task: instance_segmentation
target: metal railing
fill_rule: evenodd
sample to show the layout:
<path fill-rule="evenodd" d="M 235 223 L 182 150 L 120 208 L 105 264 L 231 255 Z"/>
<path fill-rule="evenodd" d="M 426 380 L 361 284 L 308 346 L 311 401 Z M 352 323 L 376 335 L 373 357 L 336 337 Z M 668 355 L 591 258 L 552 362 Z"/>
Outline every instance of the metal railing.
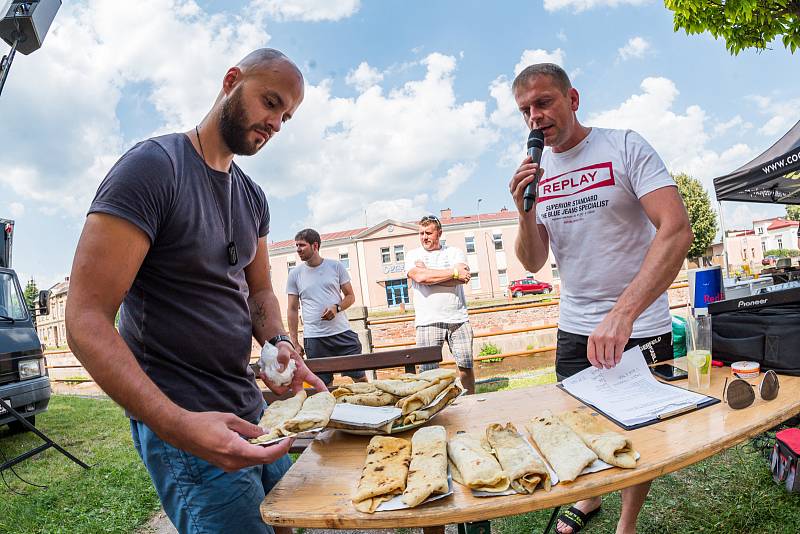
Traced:
<path fill-rule="evenodd" d="M 470 315 L 559 305 L 558 296 L 550 297 L 555 301 L 512 304 L 467 310 Z M 557 322 L 539 325 L 505 330 L 496 330 L 474 333 L 474 339 L 554 329 L 558 327 Z M 555 346 L 547 346 L 539 348 L 474 357 L 473 361 L 478 362 L 489 360 L 502 360 L 509 357 L 522 356 L 528 356 L 557 350 Z M 397 317 L 383 319 L 367 320 L 367 325 L 376 325 L 409 322 L 414 320 L 414 314 L 409 316 Z M 374 349 L 386 349 L 416 345 L 416 340 L 405 340 L 395 342 L 372 345 Z M 76 377 L 59 379 L 51 378 L 50 381 L 58 383 L 77 383 L 94 382 L 91 378 Z M 83 369 L 83 365 L 77 364 L 70 365 L 46 365 L 46 369 Z M 46 351 L 44 356 L 60 354 L 72 354 L 71 350 L 58 350 L 54 351 Z M 688 287 L 688 283 L 675 283 L 668 289 L 678 289 Z M 687 302 L 669 306 L 670 310 L 686 308 Z M 439 365 L 446 366 L 455 366 L 455 361 L 444 361 Z M 258 360 L 254 357 L 251 362 Z"/>

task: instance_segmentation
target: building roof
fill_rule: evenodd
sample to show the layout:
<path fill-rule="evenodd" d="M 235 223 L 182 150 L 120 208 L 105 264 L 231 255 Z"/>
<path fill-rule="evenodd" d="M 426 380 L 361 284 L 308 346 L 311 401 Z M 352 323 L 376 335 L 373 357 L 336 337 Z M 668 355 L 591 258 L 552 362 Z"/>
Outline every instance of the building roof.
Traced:
<path fill-rule="evenodd" d="M 768 231 L 775 230 L 788 227 L 795 227 L 800 225 L 800 222 L 796 221 L 792 221 L 781 218 L 776 218 L 767 228 Z"/>
<path fill-rule="evenodd" d="M 55 296 L 67 292 L 69 287 L 69 277 L 65 277 L 65 280 L 59 282 L 55 284 L 49 289 L 51 296 Z"/>
<path fill-rule="evenodd" d="M 492 222 L 516 220 L 518 216 L 516 211 L 504 209 L 499 212 L 452 217 L 439 217 L 444 230 L 448 227 L 467 224 L 488 223 Z M 417 221 L 413 221 L 402 223 L 387 219 L 371 227 L 364 227 L 321 234 L 321 239 L 324 245 L 327 242 L 346 239 L 354 240 L 366 235 L 389 224 L 400 224 L 416 226 Z M 294 244 L 294 239 L 288 239 L 269 243 L 269 249 L 278 249 L 286 247 L 292 247 Z"/>

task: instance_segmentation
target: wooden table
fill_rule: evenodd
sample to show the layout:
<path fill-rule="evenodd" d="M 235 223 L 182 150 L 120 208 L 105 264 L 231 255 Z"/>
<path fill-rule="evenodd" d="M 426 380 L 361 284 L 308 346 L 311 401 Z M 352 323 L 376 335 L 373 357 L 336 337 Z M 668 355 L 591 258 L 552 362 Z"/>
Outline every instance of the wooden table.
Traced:
<path fill-rule="evenodd" d="M 533 495 L 515 495 L 485 498 L 475 498 L 461 485 L 454 483 L 454 495 L 413 509 L 369 514 L 357 512 L 350 501 L 363 467 L 369 437 L 349 435 L 339 431 L 326 430 L 302 455 L 261 504 L 261 514 L 266 523 L 279 526 L 323 528 L 382 528 L 421 527 L 478 521 L 554 507 L 619 490 L 686 467 L 763 432 L 800 412 L 800 378 L 780 375 L 780 394 L 774 401 L 764 401 L 756 394 L 754 405 L 742 410 L 733 410 L 721 403 L 627 433 L 641 455 L 637 468 L 629 470 L 618 468 L 581 476 L 572 483 L 560 483 L 547 492 L 538 489 Z M 585 406 L 553 385 L 521 389 L 463 397 L 436 417 L 431 424 L 445 425 L 450 437 L 460 430 L 482 432 L 488 424 L 511 422 L 528 437 L 524 424 L 547 408 L 556 413 Z M 721 399 L 724 380 L 730 373 L 730 368 L 713 368 L 710 390 L 706 393 Z M 621 428 L 608 421 L 608 426 L 624 433 Z M 413 431 L 399 436 L 410 439 Z M 673 383 L 685 387 L 686 380 Z M 750 382 L 758 385 L 762 376 Z"/>

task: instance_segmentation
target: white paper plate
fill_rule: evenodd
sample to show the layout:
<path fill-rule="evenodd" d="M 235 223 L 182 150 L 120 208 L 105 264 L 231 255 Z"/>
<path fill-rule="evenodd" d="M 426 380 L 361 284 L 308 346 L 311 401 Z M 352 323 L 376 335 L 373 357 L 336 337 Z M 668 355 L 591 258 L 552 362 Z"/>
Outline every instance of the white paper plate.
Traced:
<path fill-rule="evenodd" d="M 324 430 L 324 426 L 312 429 L 306 430 L 299 433 L 290 434 L 289 436 L 284 436 L 272 439 L 262 443 L 256 443 L 255 445 L 265 446 L 264 447 L 278 443 L 286 439 L 291 438 L 311 438 L 316 436 L 320 431 Z"/>
<path fill-rule="evenodd" d="M 393 498 L 380 504 L 376 510 L 376 512 L 386 511 L 390 511 L 413 508 L 404 503 L 401 499 L 402 495 L 398 495 Z M 453 483 L 451 474 L 448 467 L 448 493 L 431 495 L 425 500 L 414 508 L 421 506 L 427 503 L 441 499 L 453 494 Z"/>

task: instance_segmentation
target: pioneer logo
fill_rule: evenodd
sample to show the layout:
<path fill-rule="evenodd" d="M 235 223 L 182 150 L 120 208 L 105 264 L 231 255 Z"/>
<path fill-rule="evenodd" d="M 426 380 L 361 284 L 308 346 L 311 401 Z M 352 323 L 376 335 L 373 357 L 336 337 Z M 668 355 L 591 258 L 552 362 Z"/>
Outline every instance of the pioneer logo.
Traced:
<path fill-rule="evenodd" d="M 606 186 L 613 186 L 615 182 L 611 162 L 605 162 L 570 171 L 557 176 L 547 177 L 539 182 L 539 200 L 542 201 L 570 196 L 585 191 Z"/>
<path fill-rule="evenodd" d="M 766 304 L 768 301 L 767 297 L 763 299 L 761 299 L 752 301 L 748 301 L 740 300 L 737 307 L 740 308 L 745 307 L 749 307 Z"/>

